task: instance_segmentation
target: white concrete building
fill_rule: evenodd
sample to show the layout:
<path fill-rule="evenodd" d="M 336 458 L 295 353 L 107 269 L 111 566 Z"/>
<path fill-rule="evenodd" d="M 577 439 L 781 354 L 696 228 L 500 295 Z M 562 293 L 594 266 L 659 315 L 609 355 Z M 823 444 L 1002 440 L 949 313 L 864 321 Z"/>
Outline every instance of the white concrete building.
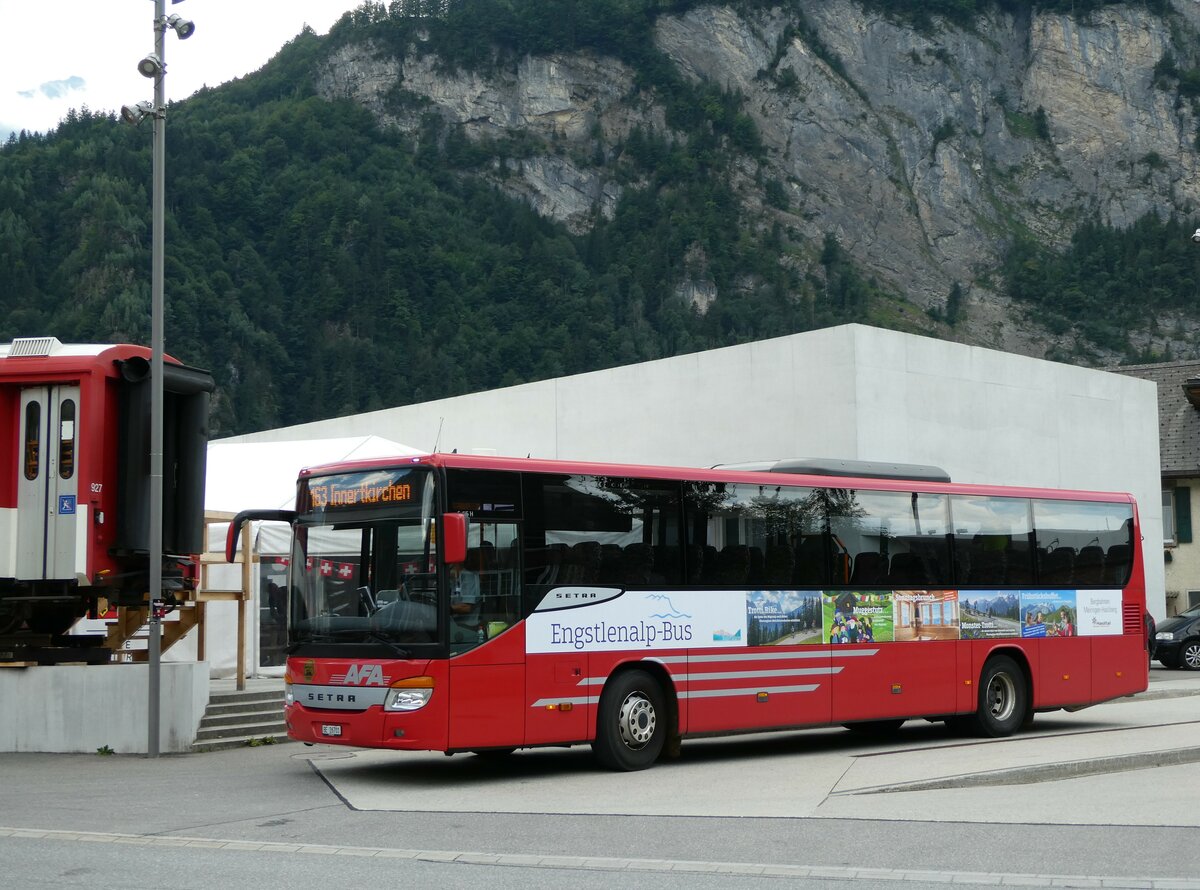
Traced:
<path fill-rule="evenodd" d="M 1157 395 L 1152 381 L 859 325 L 849 325 L 716 350 L 235 437 L 221 442 L 264 442 L 376 435 L 425 451 L 483 451 L 520 456 L 696 466 L 782 458 L 821 457 L 931 464 L 944 468 L 955 481 L 1132 492 L 1138 501 L 1143 533 L 1154 558 L 1162 532 Z M 1163 560 L 1146 558 L 1149 609 L 1159 616 L 1165 615 Z M 244 508 L 277 506 L 245 503 Z"/>

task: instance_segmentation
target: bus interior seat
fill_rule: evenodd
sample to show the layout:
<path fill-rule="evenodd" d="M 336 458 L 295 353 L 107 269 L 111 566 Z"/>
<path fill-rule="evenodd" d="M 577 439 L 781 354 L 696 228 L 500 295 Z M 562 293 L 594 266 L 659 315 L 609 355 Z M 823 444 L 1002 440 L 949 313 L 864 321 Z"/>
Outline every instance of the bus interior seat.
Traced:
<path fill-rule="evenodd" d="M 1104 550 L 1098 545 L 1089 545 L 1081 549 L 1075 560 L 1075 583 L 1080 584 L 1091 585 L 1103 583 Z"/>
<path fill-rule="evenodd" d="M 598 541 L 585 541 L 573 546 L 579 548 L 581 572 L 581 580 L 585 583 L 592 583 L 598 580 L 602 561 L 601 546 Z"/>
<path fill-rule="evenodd" d="M 642 543 L 632 543 L 625 546 L 621 554 L 621 579 L 623 584 L 644 585 L 652 583 L 654 564 L 653 551 L 649 545 Z"/>
<path fill-rule="evenodd" d="M 826 539 L 824 535 L 815 534 L 803 536 L 796 549 L 796 555 L 794 575 L 794 582 L 803 585 L 823 585 L 826 581 Z"/>
<path fill-rule="evenodd" d="M 1005 579 L 1008 584 L 1033 584 L 1033 574 L 1030 555 L 1030 551 L 1026 547 L 1017 548 L 1011 547 L 1006 553 L 1005 566 Z"/>
<path fill-rule="evenodd" d="M 749 549 L 746 545 L 732 544 L 723 548 L 718 557 L 718 583 L 726 585 L 740 585 L 746 583 L 747 576 L 750 565 Z"/>
<path fill-rule="evenodd" d="M 1062 546 L 1043 553 L 1039 568 L 1040 572 L 1039 579 L 1041 583 L 1059 585 L 1071 584 L 1075 560 L 1075 552 L 1073 548 Z"/>
<path fill-rule="evenodd" d="M 685 549 L 685 562 L 686 582 L 691 584 L 700 582 L 703 576 L 704 548 L 695 544 L 688 544 Z"/>
<path fill-rule="evenodd" d="M 704 584 L 714 584 L 718 583 L 718 551 L 714 545 L 708 544 L 703 547 L 702 572 L 702 576 Z"/>
<path fill-rule="evenodd" d="M 1131 547 L 1126 544 L 1118 544 L 1110 546 L 1105 556 L 1103 575 L 1103 583 L 1118 587 L 1124 582 L 1129 569 L 1129 564 L 1131 560 Z"/>
<path fill-rule="evenodd" d="M 880 554 L 873 551 L 865 551 L 855 555 L 850 582 L 854 585 L 861 586 L 877 585 L 886 582 L 886 559 Z"/>
<path fill-rule="evenodd" d="M 765 560 L 763 552 L 761 548 L 757 546 L 751 546 L 748 548 L 749 560 L 747 582 L 756 585 L 761 585 L 765 579 Z"/>
<path fill-rule="evenodd" d="M 927 579 L 925 568 L 918 554 L 911 552 L 900 552 L 892 556 L 887 580 L 888 584 L 894 587 L 925 583 Z"/>
<path fill-rule="evenodd" d="M 787 584 L 791 582 L 794 564 L 794 558 L 790 547 L 780 544 L 770 544 L 767 548 L 764 559 L 766 563 L 764 567 L 766 583 L 773 584 Z"/>

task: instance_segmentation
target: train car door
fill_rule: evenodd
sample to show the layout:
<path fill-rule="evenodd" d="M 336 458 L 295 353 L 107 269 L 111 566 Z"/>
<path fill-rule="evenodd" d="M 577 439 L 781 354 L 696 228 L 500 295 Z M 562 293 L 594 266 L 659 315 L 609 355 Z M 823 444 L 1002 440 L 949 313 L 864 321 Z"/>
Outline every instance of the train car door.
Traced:
<path fill-rule="evenodd" d="M 78 436 L 79 386 L 28 387 L 22 391 L 20 411 L 21 460 L 18 467 L 17 530 L 17 577 L 22 580 L 73 580 L 76 576 L 77 546 L 87 542 L 77 539 L 79 512 L 87 507 L 79 504 L 76 465 Z"/>

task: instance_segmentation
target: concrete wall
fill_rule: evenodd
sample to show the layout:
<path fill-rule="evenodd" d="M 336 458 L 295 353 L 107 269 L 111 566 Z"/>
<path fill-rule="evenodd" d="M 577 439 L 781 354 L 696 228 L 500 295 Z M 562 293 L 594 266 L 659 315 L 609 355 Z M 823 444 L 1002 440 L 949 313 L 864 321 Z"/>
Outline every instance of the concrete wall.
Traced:
<path fill-rule="evenodd" d="M 1145 541 L 1162 540 L 1156 387 L 1150 381 L 853 324 L 833 328 L 608 370 L 263 432 L 226 441 L 273 441 L 375 434 L 425 450 L 485 450 L 508 455 L 701 466 L 770 458 L 828 457 L 936 464 L 958 481 L 1132 492 L 1138 499 Z M 1155 545 L 1148 550 L 1147 583 L 1152 612 L 1165 615 L 1163 566 Z"/>
<path fill-rule="evenodd" d="M 0 752 L 94 753 L 105 745 L 117 754 L 145 754 L 148 750 L 149 665 L 113 664 L 97 666 L 46 666 L 0 670 Z M 207 663 L 161 663 L 160 668 L 160 710 L 159 749 L 161 753 L 180 753 L 190 751 L 209 698 L 209 668 Z"/>

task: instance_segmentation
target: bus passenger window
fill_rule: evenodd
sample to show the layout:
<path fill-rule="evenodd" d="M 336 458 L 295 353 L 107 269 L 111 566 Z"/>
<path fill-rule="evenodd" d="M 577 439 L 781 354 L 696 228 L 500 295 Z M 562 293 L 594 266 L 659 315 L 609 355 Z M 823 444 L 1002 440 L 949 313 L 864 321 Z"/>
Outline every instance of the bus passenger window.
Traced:
<path fill-rule="evenodd" d="M 829 536 L 823 531 L 822 499 L 812 488 L 777 485 L 696 482 L 684 484 L 685 527 L 689 536 L 685 554 L 687 583 L 731 587 L 758 587 L 785 588 L 795 586 L 819 587 L 827 582 L 831 561 Z"/>
<path fill-rule="evenodd" d="M 1129 504 L 1035 499 L 1032 503 L 1037 543 L 1039 582 L 1042 586 L 1123 586 L 1129 570 L 1132 518 L 1132 508 Z"/>
<path fill-rule="evenodd" d="M 1028 584 L 1032 577 L 1032 526 L 1029 500 L 1022 498 L 971 496 L 952 496 L 951 501 L 951 514 L 954 533 L 954 550 L 958 584 L 981 587 Z"/>
<path fill-rule="evenodd" d="M 849 578 L 839 571 L 834 583 L 899 589 L 947 586 L 951 584 L 948 512 L 948 501 L 944 494 L 859 490 L 832 490 L 828 499 L 830 531 L 835 540 L 853 560 Z"/>
<path fill-rule="evenodd" d="M 557 584 L 592 584 L 628 587 L 652 587 L 680 584 L 683 570 L 683 552 L 680 541 L 678 484 L 636 479 L 582 475 L 528 475 L 525 482 L 528 523 L 525 542 L 527 582 L 532 586 L 551 586 Z"/>

